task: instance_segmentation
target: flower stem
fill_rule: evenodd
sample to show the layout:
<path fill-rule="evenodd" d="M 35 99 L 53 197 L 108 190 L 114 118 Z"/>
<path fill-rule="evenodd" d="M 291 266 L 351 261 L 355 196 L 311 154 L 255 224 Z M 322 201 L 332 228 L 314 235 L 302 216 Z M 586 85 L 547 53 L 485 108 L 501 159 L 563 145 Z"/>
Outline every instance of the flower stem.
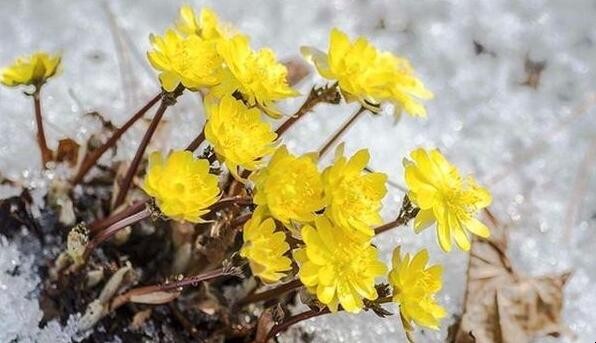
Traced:
<path fill-rule="evenodd" d="M 345 121 L 342 125 L 327 141 L 319 150 L 319 158 L 323 156 L 340 137 L 344 134 L 347 129 L 351 127 L 358 118 L 365 112 L 366 108 L 360 107 L 352 116 Z"/>
<path fill-rule="evenodd" d="M 307 98 L 300 108 L 289 118 L 277 128 L 276 132 L 279 137 L 285 132 L 307 113 L 311 111 L 317 104 L 322 102 L 335 103 L 339 103 L 340 99 L 339 91 L 336 82 L 333 85 L 320 88 L 312 88 Z"/>
<path fill-rule="evenodd" d="M 81 165 L 76 175 L 72 178 L 71 183 L 75 185 L 81 182 L 85 176 L 96 163 L 99 158 L 109 149 L 114 146 L 121 136 L 135 123 L 144 116 L 144 114 L 160 100 L 163 94 L 162 91 L 154 97 L 143 107 L 139 110 L 120 128 L 113 132 L 112 136 L 103 144 L 101 146 L 90 152 L 85 156 Z"/>
<path fill-rule="evenodd" d="M 228 197 L 220 199 L 220 200 L 209 207 L 210 211 L 215 211 L 234 205 L 249 205 L 253 202 L 251 197 L 245 196 L 231 196 L 233 197 Z"/>
<path fill-rule="evenodd" d="M 288 329 L 293 325 L 305 320 L 322 315 L 327 314 L 332 312 L 327 308 L 323 308 L 325 309 L 319 310 L 314 309 L 306 311 L 292 316 L 277 324 L 272 327 L 264 341 L 258 343 L 265 343 Z"/>
<path fill-rule="evenodd" d="M 276 287 L 269 290 L 263 292 L 250 294 L 239 301 L 237 305 L 241 307 L 253 303 L 273 299 L 302 286 L 300 279 L 296 279 Z"/>
<path fill-rule="evenodd" d="M 281 322 L 277 324 L 272 327 L 264 341 L 258 343 L 264 343 L 275 337 L 281 333 L 285 331 L 290 327 L 302 321 L 312 318 L 331 313 L 331 311 L 327 307 L 323 309 L 314 309 L 308 310 L 303 312 L 289 317 Z M 392 301 L 391 295 L 386 297 L 375 300 L 375 304 L 381 304 L 388 303 Z M 339 310 L 342 311 L 341 307 Z"/>
<path fill-rule="evenodd" d="M 185 150 L 193 152 L 204 142 L 205 138 L 204 126 L 203 128 L 197 137 L 187 146 Z"/>
<path fill-rule="evenodd" d="M 197 275 L 186 277 L 181 279 L 153 285 L 134 288 L 116 297 L 112 302 L 110 308 L 114 310 L 130 301 L 133 296 L 138 296 L 158 292 L 170 291 L 171 292 L 180 292 L 183 287 L 191 286 L 196 287 L 199 283 L 225 276 L 234 275 L 238 275 L 238 270 L 234 268 L 221 268 Z"/>
<path fill-rule="evenodd" d="M 147 205 L 147 201 L 138 201 L 125 209 L 110 216 L 109 217 L 94 221 L 88 227 L 91 233 L 97 232 L 121 220 L 139 212 L 143 210 Z"/>
<path fill-rule="evenodd" d="M 151 216 L 152 211 L 149 207 L 145 207 L 144 209 L 138 212 L 132 214 L 114 223 L 94 236 L 85 249 L 84 258 L 86 260 L 92 251 L 101 244 L 115 235 L 119 231 L 127 227 Z"/>
<path fill-rule="evenodd" d="M 176 98 L 182 94 L 183 88 L 178 87 L 174 92 L 163 94 L 161 103 L 148 128 L 144 135 L 133 159 L 121 184 L 120 189 L 115 198 L 113 207 L 116 208 L 123 203 L 132 183 L 132 180 L 136 173 L 151 138 L 155 132 L 159 123 L 168 107 L 174 104 Z"/>
<path fill-rule="evenodd" d="M 45 134 L 42 115 L 40 95 L 41 90 L 41 86 L 37 86 L 33 94 L 32 95 L 34 102 L 35 119 L 37 128 L 37 139 L 41 154 L 43 169 L 47 169 L 47 163 L 53 159 L 53 153 L 48 147 L 46 139 Z"/>
<path fill-rule="evenodd" d="M 418 213 L 420 209 L 414 206 L 409 199 L 407 195 L 405 195 L 398 217 L 392 221 L 375 228 L 375 236 L 389 230 L 400 226 L 405 225 L 411 220 L 415 218 Z"/>

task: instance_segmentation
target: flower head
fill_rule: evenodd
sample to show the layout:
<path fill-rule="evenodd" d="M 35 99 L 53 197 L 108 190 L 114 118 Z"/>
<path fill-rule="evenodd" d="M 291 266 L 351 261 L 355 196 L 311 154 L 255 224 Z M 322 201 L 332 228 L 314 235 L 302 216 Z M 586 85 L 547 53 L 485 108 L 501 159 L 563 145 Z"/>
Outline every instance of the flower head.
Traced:
<path fill-rule="evenodd" d="M 273 144 L 277 136 L 273 131 L 268 123 L 262 120 L 260 112 L 257 108 L 248 108 L 240 101 L 230 96 L 225 96 L 216 104 L 207 104 L 208 120 L 205 127 L 205 137 L 213 146 L 217 154 L 224 159 L 226 165 L 234 177 L 239 179 L 237 170 L 239 166 L 247 170 L 254 170 L 260 167 L 260 158 L 272 153 L 274 149 Z"/>
<path fill-rule="evenodd" d="M 360 37 L 351 42 L 346 34 L 337 29 L 333 29 L 330 34 L 329 50 L 327 54 L 312 48 L 307 47 L 302 49 L 304 55 L 312 59 L 320 74 L 327 79 L 338 81 L 341 90 L 348 101 L 360 101 L 365 107 L 370 108 L 370 104 L 387 101 L 393 103 L 398 111 L 403 110 L 413 116 L 426 117 L 426 110 L 416 99 L 429 99 L 433 96 L 431 92 L 425 88 L 422 82 L 415 77 L 413 69 L 406 59 L 397 57 L 390 53 L 379 51 L 364 38 Z"/>
<path fill-rule="evenodd" d="M 223 59 L 227 68 L 222 69 L 221 82 L 212 89 L 212 95 L 218 97 L 239 92 L 247 103 L 251 106 L 258 105 L 269 115 L 275 118 L 281 117 L 273 102 L 298 95 L 298 93 L 288 85 L 287 76 L 287 68 L 277 61 L 275 54 L 271 49 L 265 48 L 255 52 L 250 48 L 248 36 L 237 35 L 232 38 L 219 41 L 217 45 L 217 50 Z"/>
<path fill-rule="evenodd" d="M 180 9 L 180 15 L 175 28 L 180 32 L 186 35 L 196 35 L 205 40 L 215 40 L 225 38 L 230 35 L 233 30 L 229 24 L 225 23 L 220 23 L 218 16 L 211 8 L 202 8 L 198 18 L 197 17 L 192 7 L 188 5 L 183 5 Z"/>
<path fill-rule="evenodd" d="M 161 72 L 159 76 L 162 87 L 167 91 L 171 92 L 181 83 L 184 87 L 194 90 L 203 87 L 216 85 L 219 81 L 217 76 L 221 67 L 221 60 L 215 48 L 216 44 L 212 41 L 207 41 L 196 35 L 192 35 L 185 37 L 173 30 L 167 30 L 163 36 L 150 35 L 150 40 L 154 50 L 148 52 L 148 58 L 152 66 L 157 70 Z"/>
<path fill-rule="evenodd" d="M 285 232 L 279 231 L 275 232 L 275 221 L 271 218 L 263 219 L 263 211 L 257 208 L 252 217 L 244 226 L 243 231 L 244 244 L 240 251 L 240 255 L 248 259 L 252 272 L 264 282 L 275 282 L 280 280 L 285 274 L 284 272 L 291 270 L 291 261 L 288 257 L 284 256 L 290 248 L 286 240 Z"/>
<path fill-rule="evenodd" d="M 324 171 L 323 178 L 328 205 L 326 210 L 333 221 L 340 226 L 353 229 L 369 237 L 373 236 L 374 232 L 371 226 L 383 223 L 380 215 L 381 201 L 387 192 L 385 184 L 387 177 L 384 173 L 364 173 L 364 169 L 367 165 L 370 158 L 369 152 L 365 149 L 360 150 L 349 159 L 343 156 L 343 144 L 336 152 L 335 162 Z"/>
<path fill-rule="evenodd" d="M 218 179 L 215 175 L 209 174 L 209 164 L 207 160 L 197 159 L 188 151 L 174 151 L 165 160 L 159 151 L 150 154 L 148 170 L 143 183 L 143 188 L 147 194 L 155 198 L 157 205 L 163 214 L 171 218 L 195 223 L 202 222 L 201 216 L 209 212 L 208 207 L 217 201 L 220 193 L 218 186 Z"/>
<path fill-rule="evenodd" d="M 285 146 L 281 146 L 275 152 L 267 166 L 257 171 L 255 175 L 251 177 L 255 183 L 256 193 L 253 201 L 258 205 L 266 206 L 274 218 L 288 225 L 290 221 L 307 222 L 312 221 L 315 216 L 314 212 L 322 209 L 325 205 L 323 194 L 323 186 L 322 179 L 315 162 L 316 158 L 312 154 L 308 154 L 297 157 L 289 154 Z"/>
<path fill-rule="evenodd" d="M 315 293 L 319 301 L 329 307 L 331 311 L 336 311 L 339 303 L 346 311 L 355 313 L 360 311 L 364 306 L 363 299 L 374 300 L 378 296 L 375 286 L 375 279 L 385 274 L 387 269 L 385 265 L 379 260 L 377 249 L 371 245 L 369 240 L 356 240 L 350 235 L 346 235 L 344 229 L 334 224 L 325 217 L 318 217 L 315 219 L 316 229 L 308 225 L 302 228 L 302 237 L 306 245 L 305 248 L 296 250 L 294 255 L 300 267 L 299 274 L 300 280 L 311 292 Z"/>
<path fill-rule="evenodd" d="M 435 294 L 442 288 L 442 268 L 439 264 L 427 267 L 428 257 L 428 252 L 424 249 L 411 258 L 409 254 L 405 254 L 402 258 L 399 247 L 394 250 L 392 261 L 393 268 L 389 274 L 389 281 L 393 288 L 393 300 L 399 305 L 402 320 L 409 325 L 412 321 L 419 325 L 433 329 L 438 329 L 440 321 L 446 314 L 445 309 L 438 304 L 435 299 Z"/>
<path fill-rule="evenodd" d="M 462 178 L 455 166 L 449 163 L 438 150 L 431 150 L 417 149 L 410 154 L 412 161 L 407 161 L 405 167 L 405 178 L 409 191 L 408 195 L 411 201 L 420 208 L 414 224 L 415 230 L 419 232 L 435 222 L 439 244 L 444 251 L 450 251 L 452 237 L 461 250 L 469 250 L 470 242 L 467 231 L 482 237 L 488 237 L 490 233 L 487 227 L 476 218 L 477 212 L 491 203 L 491 196 L 488 190 L 478 185 L 472 177 Z"/>
<path fill-rule="evenodd" d="M 51 77 L 55 75 L 59 66 L 61 58 L 57 55 L 52 55 L 42 52 L 37 52 L 30 56 L 19 58 L 11 65 L 5 68 L 0 71 L 0 82 L 9 87 L 15 87 L 21 85 L 32 85 L 39 86 L 47 81 Z"/>

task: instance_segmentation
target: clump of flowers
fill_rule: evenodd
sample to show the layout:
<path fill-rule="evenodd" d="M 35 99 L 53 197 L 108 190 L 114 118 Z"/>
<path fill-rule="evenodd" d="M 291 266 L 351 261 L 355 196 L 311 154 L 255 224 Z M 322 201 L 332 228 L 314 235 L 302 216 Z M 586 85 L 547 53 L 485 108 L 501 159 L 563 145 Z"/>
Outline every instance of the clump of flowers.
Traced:
<path fill-rule="evenodd" d="M 243 232 L 243 238 L 244 244 L 240 251 L 240 255 L 248 259 L 252 272 L 264 282 L 271 283 L 278 281 L 290 271 L 292 262 L 285 254 L 291 249 L 286 241 L 286 234 L 282 231 L 276 231 L 275 221 L 271 218 L 263 218 L 262 210 L 260 214 L 256 212 L 248 222 L 244 225 Z"/>
<path fill-rule="evenodd" d="M 417 233 L 435 223 L 437 232 L 438 241 L 442 249 L 447 252 L 451 250 L 453 238 L 459 248 L 466 251 L 470 249 L 470 242 L 467 232 L 486 238 L 489 234 L 489 228 L 475 217 L 479 210 L 488 206 L 491 201 L 491 196 L 488 190 L 480 186 L 472 177 L 462 178 L 457 168 L 447 161 L 443 155 L 437 150 L 416 149 L 410 155 L 412 161 L 406 160 L 405 165 L 405 178 L 409 191 L 408 195 L 411 201 L 419 207 L 420 211 L 416 217 L 414 227 Z"/>
<path fill-rule="evenodd" d="M 204 221 L 201 217 L 209 212 L 209 206 L 216 202 L 220 194 L 217 177 L 209 173 L 209 164 L 205 159 L 195 159 L 190 151 L 173 151 L 165 160 L 160 152 L 155 152 L 150 155 L 147 173 L 143 183 L 143 188 L 147 194 L 155 198 L 157 205 L 163 214 L 173 219 L 197 223 Z"/>
<path fill-rule="evenodd" d="M 151 261 L 147 274 L 141 264 L 135 283 L 154 282 L 156 277 L 175 274 L 173 278 L 155 285 L 135 287 L 110 299 L 124 279 L 108 282 L 108 290 L 100 294 L 102 311 L 93 308 L 88 315 L 93 321 L 128 302 L 164 304 L 178 301 L 185 288 L 222 277 L 171 307 L 192 336 L 197 335 L 192 320 L 202 317 L 229 327 L 206 330 L 204 340 L 268 341 L 294 323 L 328 313 L 371 311 L 382 317 L 392 314 L 382 306 L 396 302 L 408 339 L 415 324 L 437 330 L 446 313 L 439 303 L 442 280 L 442 266 L 428 266 L 429 254 L 425 248 L 412 257 L 395 247 L 391 272 L 379 251 L 386 243 L 377 238 L 387 230 L 412 223 L 416 233 L 435 223 L 440 247 L 448 253 L 453 240 L 463 251 L 471 248 L 469 233 L 488 238 L 489 230 L 477 217 L 478 211 L 490 205 L 491 194 L 471 177 L 462 177 L 438 150 L 415 149 L 404 163 L 406 186 L 400 211 L 385 223 L 381 214 L 390 176 L 370 169 L 371 152 L 364 148 L 347 157 L 342 143 L 330 163 L 321 157 L 338 142 L 343 132 L 364 112 L 378 113 L 381 103 L 388 102 L 416 117 L 427 115 L 421 101 L 432 97 L 406 59 L 379 50 L 362 37 L 352 40 L 340 30 L 332 29 L 327 54 L 310 47 L 302 50 L 328 84 L 314 85 L 296 113 L 281 113 L 277 104 L 299 93 L 288 83 L 288 70 L 268 47 L 253 51 L 247 35 L 235 32 L 210 9 L 203 9 L 197 16 L 191 6 L 182 6 L 177 23 L 160 36 L 152 36 L 148 62 L 159 72 L 160 88 L 155 96 L 102 144 L 89 151 L 68 181 L 69 190 L 75 186 L 91 192 L 69 192 L 65 197 L 91 194 L 101 211 L 78 211 L 88 205 L 72 206 L 73 215 L 91 222 L 78 224 L 68 236 L 67 249 L 55 263 L 64 285 L 78 281 L 66 279 L 86 268 L 107 263 L 121 247 L 116 247 L 97 261 L 92 254 L 117 233 L 149 218 L 157 221 L 155 237 L 145 229 L 143 239 L 159 238 L 150 246 L 161 250 L 134 247 L 135 261 Z M 187 148 L 164 155 L 159 152 L 144 154 L 168 107 L 175 106 L 178 97 L 202 96 L 205 122 Z M 284 142 L 284 133 L 320 103 L 342 106 L 347 102 L 359 102 L 359 110 L 315 151 L 300 154 Z M 85 184 L 85 176 L 129 128 L 159 102 L 158 106 L 125 173 L 98 171 L 104 178 L 115 177 L 113 190 L 96 192 L 92 183 Z M 39 52 L 2 70 L 0 81 L 7 86 L 32 85 L 43 163 L 53 160 L 44 138 L 40 102 L 40 87 L 57 71 L 60 58 Z M 268 326 L 275 314 L 288 313 L 288 305 L 297 293 L 310 310 L 285 318 L 274 318 L 275 325 Z M 266 115 L 275 119 L 286 118 L 280 125 L 272 125 Z M 240 291 L 227 294 L 221 289 L 224 284 Z M 118 235 L 121 246 L 128 244 L 128 235 Z M 198 307 L 207 309 L 199 316 L 192 316 Z M 238 283 L 237 276 L 254 279 Z M 230 306 L 234 311 L 212 310 Z M 128 193 L 136 187 L 145 191 Z M 92 217 L 110 211 L 106 217 Z"/>
<path fill-rule="evenodd" d="M 423 83 L 414 76 L 414 70 L 406 59 L 398 57 L 388 52 L 379 51 L 364 38 L 360 37 L 351 42 L 346 34 L 337 29 L 333 29 L 330 35 L 329 50 L 327 54 L 310 47 L 303 48 L 303 53 L 312 59 L 320 74 L 330 80 L 336 80 L 345 97 L 348 101 L 359 101 L 364 106 L 373 110 L 378 103 L 386 101 L 394 104 L 398 110 L 403 110 L 413 116 L 426 117 L 426 110 L 416 99 L 430 99 L 434 95 L 424 87 Z"/>
<path fill-rule="evenodd" d="M 442 288 L 442 267 L 439 265 L 427 266 L 429 255 L 425 248 L 412 257 L 408 254 L 402 255 L 399 247 L 394 250 L 392 260 L 393 268 L 390 272 L 388 278 L 393 289 L 393 300 L 399 306 L 402 319 L 407 326 L 406 329 L 411 329 L 412 322 L 425 327 L 433 329 L 439 329 L 440 320 L 446 316 L 445 309 L 438 304 L 435 298 L 435 294 Z"/>
<path fill-rule="evenodd" d="M 381 202 L 387 191 L 386 186 L 387 174 L 377 172 L 367 173 L 363 170 L 368 164 L 370 157 L 368 150 L 362 149 L 352 156 L 349 160 L 343 156 L 343 148 L 339 148 L 336 153 L 336 157 L 333 164 L 324 171 L 323 176 L 326 197 L 328 204 L 326 210 L 334 222 L 345 228 L 350 228 L 371 238 L 374 234 L 373 226 L 382 224 L 382 220 L 379 211 L 382 206 Z"/>
<path fill-rule="evenodd" d="M 354 239 L 351 235 L 346 235 L 345 229 L 331 223 L 326 217 L 316 217 L 315 222 L 315 227 L 308 225 L 302 228 L 302 236 L 306 248 L 295 250 L 295 257 L 300 265 L 299 278 L 303 284 L 316 294 L 318 300 L 329 307 L 331 311 L 336 312 L 339 304 L 348 312 L 356 313 L 362 310 L 364 306 L 363 299 L 375 300 L 378 296 L 375 286 L 375 280 L 385 274 L 387 269 L 384 263 L 379 260 L 377 249 L 367 240 Z"/>
<path fill-rule="evenodd" d="M 32 85 L 39 87 L 57 73 L 61 60 L 60 56 L 50 54 L 43 52 L 38 52 L 28 56 L 19 58 L 11 65 L 5 68 L 0 71 L 0 82 L 6 86 L 10 87 L 14 87 L 22 85 Z"/>
<path fill-rule="evenodd" d="M 225 96 L 216 104 L 207 104 L 207 110 L 208 120 L 205 126 L 205 137 L 212 144 L 215 151 L 225 163 L 232 174 L 239 180 L 238 167 L 251 171 L 256 170 L 260 165 L 261 159 L 274 151 L 274 142 L 277 136 L 272 130 L 270 125 L 262 120 L 260 111 L 256 108 L 247 108 L 244 103 L 229 96 Z"/>
<path fill-rule="evenodd" d="M 255 184 L 255 192 L 254 200 L 255 204 L 266 207 L 274 218 L 287 225 L 291 222 L 310 222 L 314 220 L 316 211 L 320 210 L 325 206 L 322 177 L 316 165 L 316 155 L 308 154 L 297 157 L 289 153 L 285 146 L 281 146 L 275 152 L 267 166 L 257 171 L 252 179 Z"/>

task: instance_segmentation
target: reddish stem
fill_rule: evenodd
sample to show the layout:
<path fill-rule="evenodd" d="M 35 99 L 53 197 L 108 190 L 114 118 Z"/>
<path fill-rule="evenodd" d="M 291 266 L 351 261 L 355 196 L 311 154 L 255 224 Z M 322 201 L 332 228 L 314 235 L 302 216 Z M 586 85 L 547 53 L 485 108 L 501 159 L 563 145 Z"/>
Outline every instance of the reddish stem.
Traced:
<path fill-rule="evenodd" d="M 267 342 L 271 339 L 275 337 L 279 334 L 287 330 L 288 328 L 297 323 L 311 318 L 330 313 L 330 310 L 327 308 L 320 310 L 309 310 L 290 317 L 280 323 L 273 326 L 269 332 L 263 343 Z"/>
<path fill-rule="evenodd" d="M 277 128 L 276 132 L 279 137 L 284 133 L 292 126 L 301 118 L 307 113 L 311 111 L 318 103 L 325 102 L 339 102 L 339 96 L 337 87 L 337 83 L 322 89 L 317 89 L 313 88 L 310 92 L 307 98 L 300 108 L 296 112 Z"/>
<path fill-rule="evenodd" d="M 344 133 L 348 128 L 352 126 L 355 121 L 360 117 L 362 113 L 364 113 L 366 109 L 364 107 L 360 107 L 358 111 L 353 114 L 348 120 L 344 122 L 340 128 L 331 136 L 319 151 L 319 158 L 323 156 L 328 150 Z"/>
<path fill-rule="evenodd" d="M 244 306 L 253 303 L 267 300 L 275 298 L 280 296 L 288 292 L 298 288 L 302 286 L 300 279 L 296 279 L 276 287 L 269 290 L 258 293 L 249 294 L 249 295 L 239 301 L 238 304 L 240 306 Z"/>
<path fill-rule="evenodd" d="M 145 206 L 145 209 L 139 212 L 133 214 L 121 220 L 120 220 L 101 231 L 90 241 L 86 248 L 84 255 L 84 259 L 86 260 L 92 251 L 98 246 L 107 240 L 112 237 L 119 231 L 129 226 L 149 217 L 151 214 L 151 210 Z"/>
<path fill-rule="evenodd" d="M 193 152 L 204 142 L 205 138 L 204 127 L 203 128 L 197 137 L 187 146 L 185 150 Z"/>
<path fill-rule="evenodd" d="M 140 201 L 133 204 L 122 211 L 116 213 L 106 218 L 100 219 L 102 220 L 97 220 L 90 224 L 88 227 L 91 233 L 97 232 L 121 220 L 139 212 L 143 210 L 147 205 L 147 201 Z"/>
<path fill-rule="evenodd" d="M 155 132 L 159 123 L 170 103 L 164 99 L 163 99 L 146 132 L 142 139 L 140 144 L 123 180 L 119 191 L 115 198 L 113 207 L 116 208 L 123 203 L 131 186 L 133 177 L 136 175 L 138 168 L 151 138 Z"/>
<path fill-rule="evenodd" d="M 120 128 L 113 132 L 112 136 L 103 144 L 101 146 L 90 152 L 85 156 L 81 165 L 77 173 L 73 178 L 71 182 L 74 185 L 80 183 L 88 172 L 96 163 L 99 158 L 109 149 L 114 146 L 121 136 L 149 110 L 156 103 L 161 99 L 163 93 L 161 92 L 154 97 L 143 107 L 138 111 Z"/>
<path fill-rule="evenodd" d="M 48 147 L 46 139 L 44 130 L 42 114 L 40 96 L 41 86 L 35 88 L 36 89 L 32 96 L 34 101 L 35 118 L 37 129 L 37 139 L 41 154 L 43 169 L 47 169 L 47 163 L 53 159 L 53 153 Z"/>

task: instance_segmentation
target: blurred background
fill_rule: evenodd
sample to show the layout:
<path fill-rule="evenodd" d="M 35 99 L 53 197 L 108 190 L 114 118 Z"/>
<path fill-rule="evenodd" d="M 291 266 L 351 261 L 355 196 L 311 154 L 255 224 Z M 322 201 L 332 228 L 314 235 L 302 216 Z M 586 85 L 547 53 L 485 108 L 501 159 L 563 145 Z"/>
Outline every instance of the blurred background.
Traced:
<path fill-rule="evenodd" d="M 388 173 L 394 182 L 402 184 L 402 160 L 414 146 L 438 147 L 466 174 L 473 174 L 494 193 L 492 210 L 501 221 L 508 224 L 509 256 L 526 275 L 542 275 L 568 271 L 573 273 L 564 291 L 563 321 L 577 336 L 577 342 L 593 342 L 596 338 L 596 162 L 596 1 L 590 0 L 343 1 L 152 1 L 0 0 L 0 65 L 4 66 L 17 57 L 39 49 L 63 54 L 63 72 L 44 88 L 44 112 L 50 147 L 55 147 L 59 138 L 69 137 L 81 142 L 102 127 L 99 121 L 84 114 L 95 110 L 118 126 L 159 90 L 156 75 L 145 59 L 149 33 L 161 33 L 175 20 L 180 4 L 189 3 L 197 9 L 207 5 L 252 38 L 252 47 L 272 47 L 281 59 L 297 58 L 302 44 L 326 50 L 330 28 L 339 27 L 353 37 L 363 34 L 378 47 L 408 58 L 435 98 L 427 103 L 428 119 L 420 120 L 405 116 L 397 123 L 391 115 L 362 118 L 344 137 L 348 153 L 367 146 L 372 154 L 371 168 Z M 30 185 L 37 185 L 40 165 L 30 100 L 5 87 L 0 88 L 0 175 Z M 420 342 L 443 342 L 448 327 L 462 311 L 468 255 L 457 250 L 447 255 L 438 250 L 433 229 L 417 235 L 405 229 L 387 233 L 377 243 L 386 261 L 396 243 L 408 251 L 429 246 L 432 262 L 445 264 L 445 286 L 439 298 L 450 314 L 440 331 L 419 331 Z M 311 333 L 315 342 L 357 342 L 402 341 L 403 335 L 399 319 L 394 316 L 381 321 L 371 312 L 356 316 L 343 314 L 320 317 L 302 324 L 303 332 Z M 160 129 L 151 149 L 166 149 L 185 146 L 203 126 L 203 112 L 199 97 L 186 96 L 166 116 L 166 124 Z M 295 152 L 315 150 L 356 107 L 352 106 L 321 106 L 290 131 L 288 145 Z M 40 319 L 34 299 L 17 288 L 17 281 L 0 283 L 0 321 L 25 338 Z M 130 160 L 146 123 L 140 123 L 125 135 L 115 160 Z M 386 199 L 386 218 L 394 217 L 404 193 L 394 187 Z M 28 252 L 2 240 L 0 257 L 27 260 Z M 297 86 L 306 95 L 312 83 L 323 83 L 313 72 Z M 21 320 L 34 326 L 12 323 L 13 308 L 33 307 L 21 312 Z M 4 198 L 18 193 L 14 186 L 0 185 L 0 196 Z M 571 336 L 540 338 L 536 342 L 572 342 Z M 287 114 L 302 103 L 303 97 L 282 104 Z M 289 342 L 300 341 L 291 331 L 282 340 Z M 25 273 L 29 285 L 39 281 Z"/>

